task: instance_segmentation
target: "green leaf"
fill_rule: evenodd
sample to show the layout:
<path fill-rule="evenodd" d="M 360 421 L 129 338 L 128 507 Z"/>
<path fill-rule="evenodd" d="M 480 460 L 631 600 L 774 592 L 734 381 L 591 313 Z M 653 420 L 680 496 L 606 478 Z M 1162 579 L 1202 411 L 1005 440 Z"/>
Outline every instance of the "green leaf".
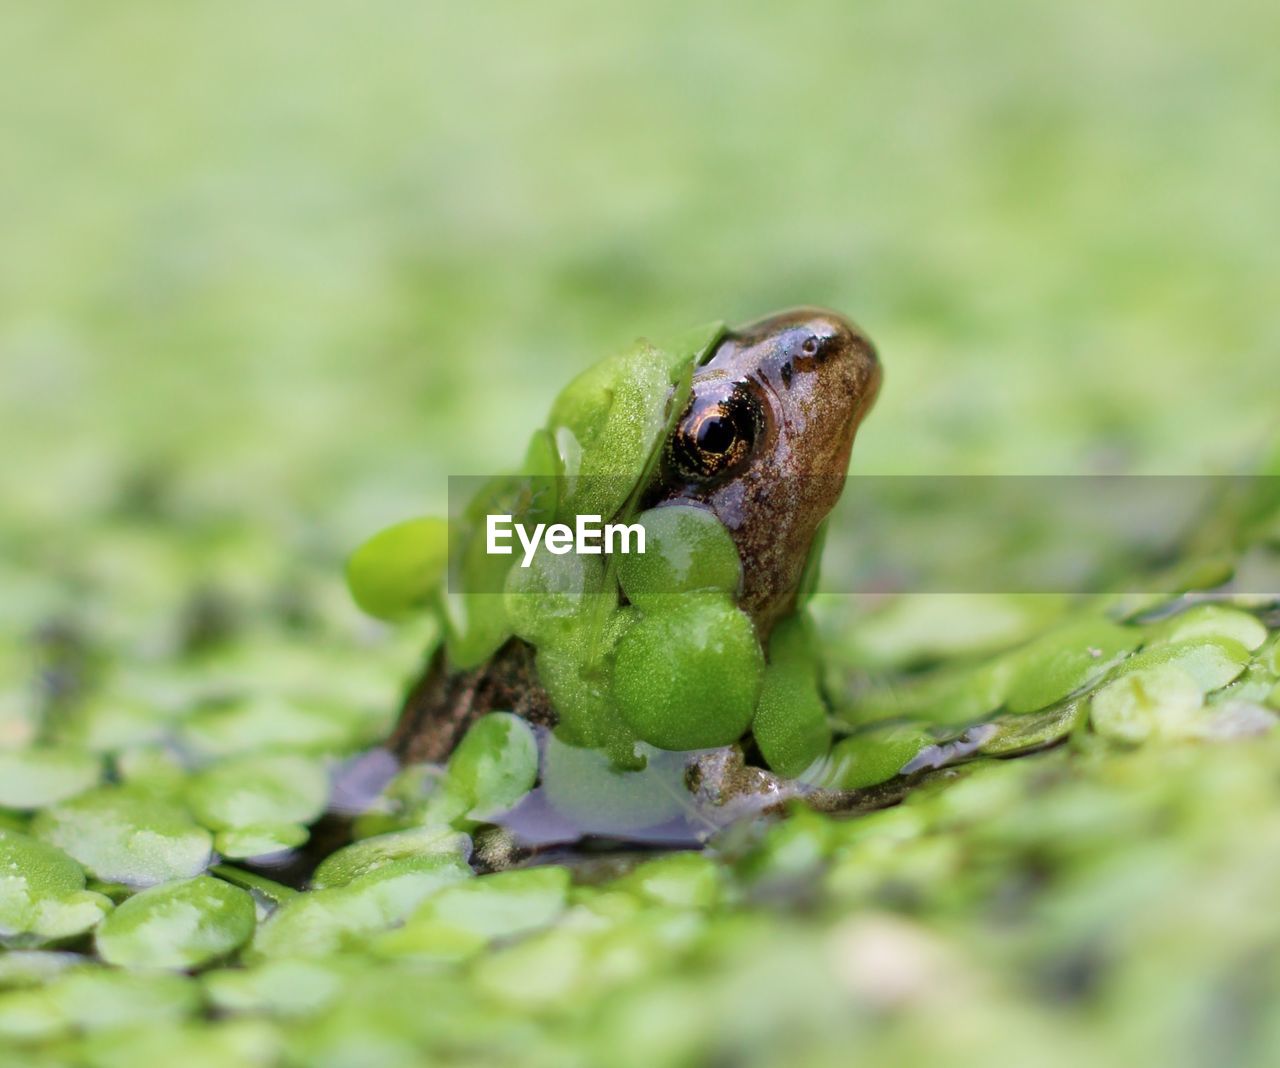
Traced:
<path fill-rule="evenodd" d="M 581 831 L 602 834 L 619 834 L 659 825 L 680 815 L 691 803 L 684 781 L 684 756 L 654 749 L 642 743 L 636 747 L 645 761 L 639 769 L 627 770 L 618 767 L 609 754 L 596 748 L 568 745 L 554 734 L 546 740 L 541 790 L 553 808 Z"/>
<path fill-rule="evenodd" d="M 204 871 L 212 860 L 212 836 L 193 821 L 185 807 L 167 799 L 127 787 L 101 787 L 40 813 L 33 824 L 34 834 L 67 852 L 99 880 L 141 886 L 195 876 Z"/>
<path fill-rule="evenodd" d="M 129 1033 L 128 1028 L 146 1028 L 189 1017 L 200 1009 L 200 989 L 185 977 L 165 975 L 159 972 L 120 972 L 101 967 L 77 969 L 53 981 L 44 990 L 18 991 L 32 997 L 25 1001 L 0 1000 L 0 1037 L 11 1035 L 27 1037 L 60 1035 L 74 1030 L 92 1035 L 106 1031 Z"/>
<path fill-rule="evenodd" d="M 512 629 L 519 637 L 540 647 L 561 646 L 573 640 L 580 626 L 595 619 L 618 602 L 615 588 L 604 593 L 604 566 L 600 558 L 576 554 L 554 555 L 541 545 L 527 567 L 516 565 L 510 569 L 505 583 L 504 607 Z"/>
<path fill-rule="evenodd" d="M 1218 638 L 1236 642 L 1249 651 L 1256 651 L 1266 642 L 1268 635 L 1267 627 L 1254 615 L 1226 605 L 1205 604 L 1195 606 L 1172 617 L 1157 627 L 1147 642 L 1148 646 L 1160 644 L 1173 644 L 1204 637 Z"/>
<path fill-rule="evenodd" d="M 445 828 L 417 828 L 367 838 L 344 847 L 329 855 L 316 869 L 310 884 L 317 889 L 344 887 L 361 877 L 394 863 L 419 861 L 422 871 L 433 871 L 441 866 L 466 861 L 471 845 L 467 836 Z"/>
<path fill-rule="evenodd" d="M 612 889 L 625 891 L 636 894 L 648 902 L 673 908 L 692 909 L 711 909 L 721 900 L 724 879 L 721 868 L 704 854 L 689 852 L 674 854 L 644 862 L 612 884 Z"/>
<path fill-rule="evenodd" d="M 1119 677 L 1132 672 L 1144 672 L 1153 668 L 1169 665 L 1180 667 L 1190 675 L 1202 693 L 1208 693 L 1227 685 L 1244 672 L 1251 658 L 1248 650 L 1237 641 L 1229 638 L 1201 638 L 1154 646 L 1144 650 L 1127 660 L 1116 669 L 1114 676 Z"/>
<path fill-rule="evenodd" d="M 448 558 L 448 525 L 445 520 L 434 517 L 424 517 L 401 522 L 383 530 L 361 545 L 349 558 L 346 570 L 347 581 L 355 602 L 368 614 L 387 620 L 401 619 L 425 607 L 439 588 L 446 570 Z"/>
<path fill-rule="evenodd" d="M 252 957 L 323 957 L 351 944 L 365 945 L 371 935 L 403 921 L 418 905 L 444 888 L 472 877 L 471 870 L 456 851 L 424 856 L 410 856 L 374 865 L 341 885 L 331 885 L 359 866 L 350 854 L 321 876 L 327 887 L 303 893 L 285 903 L 260 927 L 253 944 Z"/>
<path fill-rule="evenodd" d="M 1203 693 L 1197 680 L 1178 663 L 1165 662 L 1140 670 L 1128 672 L 1099 690 L 1092 698 L 1092 725 L 1100 735 L 1118 742 L 1138 743 L 1153 737 L 1176 738 L 1189 737 L 1197 735 L 1196 721 L 1203 706 Z"/>
<path fill-rule="evenodd" d="M 799 777 L 826 754 L 832 741 L 827 719 L 827 708 L 819 687 L 820 667 L 817 638 L 806 615 L 802 614 L 780 622 L 775 629 L 770 642 L 770 655 L 752 724 L 752 735 L 770 768 L 786 777 Z"/>
<path fill-rule="evenodd" d="M 631 602 L 643 608 L 650 604 L 661 608 L 671 595 L 695 591 L 715 591 L 736 595 L 740 587 L 742 567 L 736 544 L 724 525 L 710 509 L 689 505 L 672 505 L 644 511 L 635 519 L 646 531 L 644 552 L 618 555 L 618 577 L 623 590 Z"/>
<path fill-rule="evenodd" d="M 616 515 L 641 478 L 671 424 L 687 403 L 695 352 L 662 350 L 643 340 L 629 350 L 595 365 L 570 382 L 553 403 L 548 428 L 557 446 L 566 483 L 562 515 L 597 514 L 607 519 Z"/>
<path fill-rule="evenodd" d="M 329 773 L 320 759 L 284 754 L 265 754 L 261 756 L 232 757 L 206 768 L 192 779 L 187 789 L 187 802 L 198 821 L 215 831 L 254 831 L 264 837 L 307 837 L 301 825 L 314 821 L 322 813 L 329 798 Z M 219 852 L 232 857 L 252 857 L 260 853 L 229 852 L 219 844 Z"/>
<path fill-rule="evenodd" d="M 35 810 L 68 799 L 96 785 L 102 773 L 102 759 L 88 751 L 68 747 L 41 746 L 24 749 L 0 750 L 0 807 L 19 810 Z"/>
<path fill-rule="evenodd" d="M 468 814 L 472 819 L 487 820 L 510 809 L 532 789 L 537 779 L 539 762 L 538 745 L 532 729 L 525 721 L 510 713 L 494 712 L 482 717 L 471 726 L 448 762 L 447 789 L 464 797 L 470 808 Z"/>
<path fill-rule="evenodd" d="M 264 857 L 285 852 L 300 847 L 308 840 L 309 833 L 307 829 L 297 824 L 283 823 L 256 825 L 226 829 L 216 832 L 214 840 L 215 849 L 221 856 L 237 859 Z"/>
<path fill-rule="evenodd" d="M 1042 636 L 1008 658 L 1012 675 L 1006 699 L 1007 709 L 1012 712 L 1030 712 L 1053 705 L 1102 675 L 1122 656 L 1137 647 L 1142 638 L 1141 631 L 1120 626 L 1103 619 L 1089 619 L 1066 625 Z"/>
<path fill-rule="evenodd" d="M 251 894 L 219 879 L 204 875 L 189 880 L 152 887 L 123 902 L 100 927 L 95 938 L 99 954 L 109 963 L 132 968 L 193 969 L 230 954 L 248 941 L 256 926 L 255 906 Z"/>
<path fill-rule="evenodd" d="M 377 950 L 387 953 L 432 954 L 438 945 L 451 950 L 458 945 L 481 944 L 499 937 L 509 937 L 546 926 L 565 909 L 570 874 L 565 868 L 546 867 L 497 873 L 445 888 L 429 899 L 411 916 L 402 929 L 378 939 Z"/>
<path fill-rule="evenodd" d="M 891 724 L 873 725 L 843 739 L 833 746 L 828 763 L 815 781 L 822 787 L 843 790 L 859 789 L 876 785 L 898 776 L 904 766 L 911 761 L 930 740 L 922 728 L 914 724 Z"/>
<path fill-rule="evenodd" d="M 764 671 L 764 660 L 750 619 L 723 594 L 685 594 L 663 608 L 646 610 L 618 641 L 614 679 L 614 694 L 619 712 L 640 738 L 664 750 L 690 750 L 727 745 L 741 737 L 752 721 Z"/>
<path fill-rule="evenodd" d="M 111 909 L 111 901 L 103 895 L 85 890 L 85 874 L 80 865 L 58 848 L 18 832 L 0 829 L 0 945 L 14 947 L 33 946 L 78 935 L 92 928 Z"/>

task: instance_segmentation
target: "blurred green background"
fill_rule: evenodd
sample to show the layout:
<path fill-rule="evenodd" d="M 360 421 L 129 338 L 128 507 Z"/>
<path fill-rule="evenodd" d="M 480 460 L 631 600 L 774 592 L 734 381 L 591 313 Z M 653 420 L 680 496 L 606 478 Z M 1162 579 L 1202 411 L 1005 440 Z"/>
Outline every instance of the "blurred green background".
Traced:
<path fill-rule="evenodd" d="M 910 474 L 1251 471 L 1275 435 L 1280 162 L 1280 7 L 1241 0 L 1195 6 L 1144 0 L 1078 4 L 874 2 L 570 4 L 45 2 L 8 9 L 0 36 L 0 590 L 0 752 L 30 753 L 52 739 L 105 774 L 183 795 L 192 768 L 276 750 L 305 753 L 317 766 L 383 738 L 426 642 L 421 630 L 390 633 L 358 615 L 341 582 L 342 557 L 384 523 L 445 506 L 446 476 L 509 468 L 568 376 L 633 339 L 716 318 L 742 321 L 794 303 L 827 304 L 858 318 L 883 350 L 888 384 L 854 451 L 856 471 Z M 442 971 L 343 951 L 329 993 L 300 1009 L 324 977 L 231 969 L 171 985 L 221 991 L 219 1020 L 201 1000 L 171 1010 L 135 977 L 102 967 L 39 990 L 45 964 L 11 963 L 0 1003 L 0 1064 L 272 1063 L 282 1041 L 297 1063 L 414 1065 L 437 1044 L 451 1063 L 462 1037 L 544 1064 L 783 1063 L 798 1044 L 818 1050 L 803 1063 L 846 1065 L 855 1047 L 881 1063 L 1081 1064 L 1105 1050 L 1124 1063 L 1274 1063 L 1280 934 L 1274 914 L 1277 738 L 1247 744 L 1075 750 L 984 766 L 956 787 L 859 821 L 793 817 L 717 869 L 735 899 L 693 895 L 716 922 L 690 926 L 678 880 L 604 938 L 602 973 L 573 967 L 576 927 Z M 890 614 L 859 632 L 854 667 L 1015 640 L 1039 622 L 1000 605 L 966 601 Z M 1273 631 L 1254 671 L 1269 686 L 1280 667 Z M 281 991 L 297 1025 L 253 1016 Z M 0 810 L 0 829 L 30 830 L 29 814 Z"/>
<path fill-rule="evenodd" d="M 446 473 L 487 473 L 509 466 L 567 376 L 634 337 L 720 316 L 736 322 L 797 302 L 829 304 L 858 318 L 882 347 L 889 384 L 856 452 L 857 470 L 936 473 L 1128 470 L 1183 473 L 1248 468 L 1275 420 L 1275 297 L 1280 95 L 1273 50 L 1280 22 L 1276 7 L 1234 0 L 1209 8 L 1146 1 L 1061 6 L 985 0 L 949 10 L 926 2 L 544 5 L 132 3 L 104 6 L 49 2 L 9 12 L 0 48 L 5 77 L 0 349 L 5 525 L 45 530 L 80 524 L 141 483 L 202 507 L 305 523 L 345 547 L 388 520 L 443 505 Z"/>

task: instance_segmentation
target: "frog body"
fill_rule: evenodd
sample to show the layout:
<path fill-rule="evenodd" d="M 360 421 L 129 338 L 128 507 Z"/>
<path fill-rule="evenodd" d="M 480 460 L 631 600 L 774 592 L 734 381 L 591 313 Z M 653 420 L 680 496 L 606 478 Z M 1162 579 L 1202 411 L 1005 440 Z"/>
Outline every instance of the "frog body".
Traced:
<path fill-rule="evenodd" d="M 600 418 L 591 404 L 619 406 L 636 401 L 603 387 L 598 368 L 586 373 L 561 395 L 544 436 L 533 443 L 554 442 L 553 463 L 542 468 L 561 475 L 608 472 L 611 481 L 560 480 L 592 504 L 623 502 L 633 513 L 674 506 L 710 511 L 728 532 L 740 558 L 740 578 L 731 599 L 748 617 L 763 650 L 777 624 L 795 611 L 802 587 L 813 568 L 822 522 L 840 494 L 856 430 L 875 400 L 882 374 L 874 346 L 857 327 L 833 312 L 802 309 L 770 317 L 737 330 L 711 327 L 694 346 L 688 367 L 657 351 L 642 364 L 642 375 L 664 362 L 668 384 L 660 396 L 648 385 L 650 408 L 666 408 L 663 421 L 644 425 L 651 439 L 647 452 L 626 440 L 628 472 L 611 473 L 608 458 L 592 457 L 582 446 L 610 433 L 614 410 Z M 444 762 L 474 721 L 490 711 L 509 711 L 540 727 L 555 728 L 563 716 L 545 686 L 535 643 L 509 635 L 481 663 L 458 665 L 447 643 L 436 650 L 424 674 L 411 689 L 388 746 L 403 763 Z M 790 795 L 771 780 L 767 792 Z"/>

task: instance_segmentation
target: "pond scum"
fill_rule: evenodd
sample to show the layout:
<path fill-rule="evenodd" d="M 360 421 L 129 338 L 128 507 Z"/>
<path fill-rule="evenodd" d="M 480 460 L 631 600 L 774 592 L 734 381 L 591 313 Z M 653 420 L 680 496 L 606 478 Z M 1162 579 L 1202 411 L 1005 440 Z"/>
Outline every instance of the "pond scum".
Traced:
<path fill-rule="evenodd" d="M 274 880 L 255 858 L 304 848 L 339 763 L 384 737 L 393 723 L 396 690 L 432 636 L 374 631 L 356 622 L 329 569 L 292 566 L 287 584 L 236 612 L 211 587 L 195 588 L 174 616 L 168 590 L 180 574 L 209 574 L 266 550 L 247 529 L 172 545 L 146 524 L 120 521 L 97 536 L 74 605 L 51 614 L 40 589 L 9 573 L 17 626 L 2 649 L 7 680 L 0 735 L 0 1064 L 536 1064 L 849 1063 L 849 1054 L 888 1059 L 1077 1064 L 1104 1056 L 1184 1064 L 1229 1048 L 1235 1061 L 1266 1062 L 1279 1048 L 1280 733 L 1272 729 L 1280 703 L 1280 603 L 1268 596 L 1102 599 L 1071 605 L 1046 597 L 901 598 L 851 623 L 848 597 L 816 605 L 844 685 L 861 688 L 856 705 L 902 803 L 841 818 L 798 809 L 782 819 L 729 828 L 701 851 L 590 858 L 477 875 L 469 862 L 475 832 L 521 793 L 518 731 L 490 729 L 491 760 L 457 755 L 438 787 L 452 801 L 419 826 L 371 822 L 361 840 L 322 859 L 301 891 Z M 1216 522 L 1200 549 L 1214 582 L 1280 545 L 1280 511 L 1252 508 L 1246 521 Z M 902 777 L 901 726 L 874 726 L 889 714 L 954 739 L 917 754 Z"/>
<path fill-rule="evenodd" d="M 432 824 L 366 821 L 347 850 L 320 840 L 334 770 L 385 737 L 435 635 L 425 619 L 391 630 L 360 614 L 341 582 L 343 558 L 381 522 L 437 508 L 448 473 L 503 470 L 557 387 L 605 346 L 645 330 L 817 301 L 856 314 L 883 348 L 889 377 L 855 464 L 865 474 L 1254 471 L 1247 459 L 1276 424 L 1276 5 L 1036 4 L 812 4 L 446 5 L 210 5 L 137 0 L 125 5 L 9 4 L 0 41 L 8 85 L 0 215 L 0 1068 L 418 1068 L 423 1065 L 648 1068 L 877 1065 L 1269 1067 L 1280 1062 L 1280 612 L 1276 596 L 1159 599 L 968 596 L 815 600 L 830 676 L 881 761 L 885 807 L 833 817 L 806 810 L 726 831 L 704 849 L 581 858 L 477 875 L 479 820 L 510 800 L 515 762 L 454 761 Z M 1280 554 L 1280 514 L 1222 513 L 1185 545 L 1177 588 L 1207 590 Z M 316 861 L 309 884 L 252 859 L 284 851 Z"/>

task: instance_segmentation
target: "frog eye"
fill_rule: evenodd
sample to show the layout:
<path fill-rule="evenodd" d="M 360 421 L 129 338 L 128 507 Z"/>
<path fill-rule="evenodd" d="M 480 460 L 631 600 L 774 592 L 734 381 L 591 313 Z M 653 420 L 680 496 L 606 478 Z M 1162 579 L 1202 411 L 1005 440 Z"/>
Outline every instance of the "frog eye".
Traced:
<path fill-rule="evenodd" d="M 738 468 L 751 454 L 761 428 L 762 414 L 757 400 L 745 390 L 739 389 L 724 398 L 695 398 L 672 436 L 669 448 L 669 457 L 674 467 L 686 478 L 703 480 L 721 477 Z"/>

